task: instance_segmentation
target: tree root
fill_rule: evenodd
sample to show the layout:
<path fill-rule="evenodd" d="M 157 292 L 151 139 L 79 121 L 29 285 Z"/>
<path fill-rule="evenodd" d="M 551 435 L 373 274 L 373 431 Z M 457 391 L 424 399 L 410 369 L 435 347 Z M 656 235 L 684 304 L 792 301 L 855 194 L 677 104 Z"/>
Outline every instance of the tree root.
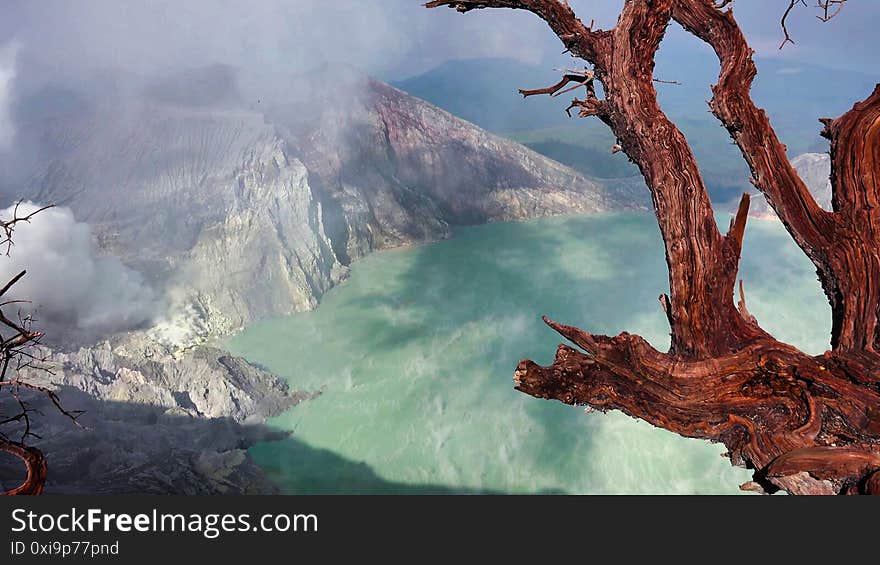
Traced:
<path fill-rule="evenodd" d="M 0 451 L 10 454 L 20 459 L 26 467 L 26 478 L 18 487 L 5 491 L 3 495 L 38 495 L 42 493 L 47 474 L 47 466 L 45 458 L 39 449 L 0 438 Z"/>
<path fill-rule="evenodd" d="M 794 494 L 830 494 L 846 492 L 877 492 L 880 479 L 880 408 L 880 388 L 867 386 L 850 376 L 865 371 L 864 360 L 840 359 L 833 354 L 811 357 L 770 337 L 762 337 L 737 352 L 717 358 L 693 361 L 658 352 L 641 337 L 624 333 L 614 337 L 595 335 L 545 319 L 547 324 L 587 352 L 560 344 L 553 363 L 545 368 L 527 359 L 520 362 L 513 379 L 517 390 L 538 398 L 553 399 L 572 405 L 587 406 L 603 411 L 615 409 L 681 435 L 723 443 L 729 449 L 727 455 L 734 464 L 755 469 L 755 482 L 768 492 L 783 489 Z"/>

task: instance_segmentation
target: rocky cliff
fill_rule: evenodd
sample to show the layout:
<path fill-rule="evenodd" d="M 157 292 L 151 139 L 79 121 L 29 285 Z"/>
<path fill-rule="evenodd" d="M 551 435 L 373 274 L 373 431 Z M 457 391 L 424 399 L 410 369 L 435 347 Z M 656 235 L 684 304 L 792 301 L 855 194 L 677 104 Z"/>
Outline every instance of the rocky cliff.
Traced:
<path fill-rule="evenodd" d="M 343 222 L 332 225 L 330 233 L 343 260 L 360 257 L 369 250 L 429 241 L 448 236 L 452 225 L 518 220 L 563 213 L 590 212 L 643 206 L 647 198 L 596 182 L 517 143 L 489 133 L 434 106 L 376 80 L 364 78 L 355 85 L 358 97 L 348 101 L 330 100 L 318 106 L 312 103 L 319 95 L 309 96 L 306 103 L 275 104 L 268 115 L 278 124 L 326 196 L 324 206 Z"/>
<path fill-rule="evenodd" d="M 31 353 L 46 360 L 37 364 L 50 371 L 26 369 L 27 382 L 55 389 L 66 409 L 83 411 L 80 428 L 58 412 L 45 395 L 25 392 L 23 398 L 30 408 L 40 413 L 39 418 L 32 418 L 32 431 L 41 437 L 35 444 L 44 452 L 50 462 L 46 493 L 155 494 L 240 494 L 273 492 L 273 486 L 247 455 L 247 449 L 257 441 L 282 439 L 287 436 L 263 426 L 265 420 L 311 398 L 316 392 L 294 391 L 272 374 L 214 347 L 200 346 L 184 352 L 171 352 L 142 332 L 130 332 L 92 346 L 64 352 L 41 348 Z M 0 458 L 0 488 L 12 488 L 22 473 L 18 462 Z M 16 414 L 15 400 L 9 395 L 1 395 L 0 413 Z M 2 430 L 10 437 L 16 437 L 24 430 L 20 424 Z"/>
<path fill-rule="evenodd" d="M 150 326 L 94 341 L 73 331 L 44 352 L 53 375 L 33 371 L 30 376 L 59 389 L 68 407 L 87 410 L 85 432 L 54 415 L 40 421 L 41 445 L 52 462 L 49 492 L 261 492 L 271 488 L 245 454 L 249 444 L 273 435 L 261 423 L 313 394 L 289 390 L 276 377 L 205 343 L 260 319 L 313 308 L 322 294 L 345 277 L 350 262 L 374 250 L 448 238 L 453 226 L 637 206 L 626 186 L 605 187 L 520 145 L 494 135 L 378 81 L 358 76 L 342 98 L 300 88 L 256 95 L 239 93 L 228 68 L 220 66 L 197 72 L 195 84 L 184 76 L 162 81 L 137 92 L 123 92 L 71 105 L 76 111 L 48 116 L 30 111 L 23 143 L 40 150 L 18 196 L 70 207 L 78 220 L 90 223 L 102 253 L 115 256 L 140 273 L 165 301 Z M 51 414 L 44 398 L 34 397 L 34 404 Z M 0 476 L 17 476 L 1 467 Z"/>
<path fill-rule="evenodd" d="M 27 196 L 36 200 L 70 206 L 78 220 L 90 222 L 105 252 L 116 256 L 147 276 L 152 285 L 165 291 L 169 299 L 168 339 L 179 342 L 196 337 L 222 335 L 260 317 L 283 314 L 314 307 L 318 296 L 341 278 L 345 270 L 339 263 L 323 230 L 321 205 L 308 180 L 308 172 L 261 115 L 222 108 L 183 108 L 136 99 L 122 108 L 101 106 L 82 116 L 47 124 L 43 136 L 59 141 L 53 155 L 31 178 Z"/>
<path fill-rule="evenodd" d="M 90 223 L 106 253 L 120 257 L 169 297 L 169 307 L 155 335 L 167 342 L 187 343 L 226 334 L 259 319 L 313 308 L 322 294 L 345 276 L 347 264 L 373 250 L 427 242 L 447 237 L 453 225 L 524 219 L 553 214 L 596 211 L 635 206 L 631 192 L 605 187 L 520 145 L 494 135 L 378 81 L 360 76 L 347 90 L 349 97 L 327 99 L 317 90 L 292 94 L 285 90 L 255 101 L 243 94 L 206 96 L 192 90 L 200 84 L 231 84 L 227 79 L 180 85 L 180 80 L 152 85 L 143 92 L 97 102 L 69 116 L 33 120 L 26 129 L 44 154 L 27 181 L 26 197 L 70 206 L 78 220 Z M 201 73 L 228 74 L 230 69 L 219 67 Z"/>

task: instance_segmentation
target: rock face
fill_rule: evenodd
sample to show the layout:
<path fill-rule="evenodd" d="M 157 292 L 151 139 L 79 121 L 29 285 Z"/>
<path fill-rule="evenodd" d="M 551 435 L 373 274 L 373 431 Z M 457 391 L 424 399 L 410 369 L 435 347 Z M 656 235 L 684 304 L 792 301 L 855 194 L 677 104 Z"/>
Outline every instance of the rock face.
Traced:
<path fill-rule="evenodd" d="M 141 332 L 119 336 L 90 347 L 84 347 L 72 352 L 50 352 L 47 364 L 52 370 L 51 382 L 63 386 L 73 386 L 100 400 L 147 404 L 195 417 L 227 417 L 239 422 L 262 422 L 267 418 L 278 414 L 311 396 L 301 392 L 290 392 L 287 386 L 272 374 L 214 347 L 200 346 L 181 352 L 172 352 L 157 344 Z M 40 378 L 39 371 L 31 374 L 31 380 Z"/>
<path fill-rule="evenodd" d="M 104 250 L 147 275 L 151 283 L 168 293 L 175 316 L 169 339 L 183 341 L 189 334 L 222 335 L 256 319 L 315 307 L 317 297 L 343 276 L 345 270 L 336 258 L 323 228 L 321 205 L 308 182 L 308 172 L 259 114 L 220 109 L 170 107 L 149 100 L 137 100 L 122 109 L 99 107 L 83 117 L 50 123 L 44 136 L 61 140 L 53 158 L 31 180 L 30 198 L 70 206 L 78 219 L 91 223 Z"/>
<path fill-rule="evenodd" d="M 805 153 L 792 159 L 791 162 L 815 198 L 821 208 L 831 211 L 831 187 L 830 176 L 831 170 L 830 155 L 823 153 Z M 775 213 L 761 194 L 753 197 L 750 209 L 750 215 L 757 218 L 779 220 Z"/>
<path fill-rule="evenodd" d="M 31 407 L 41 412 L 33 431 L 43 438 L 33 444 L 41 448 L 51 463 L 46 493 L 245 494 L 271 492 L 273 488 L 247 454 L 247 448 L 257 441 L 281 439 L 286 435 L 265 428 L 264 421 L 315 395 L 290 389 L 274 375 L 213 347 L 202 346 L 174 355 L 141 332 L 116 337 L 105 342 L 68 353 L 43 351 L 49 358 L 42 364 L 53 373 L 30 370 L 26 376 L 29 382 L 54 388 L 68 410 L 85 410 L 80 420 L 86 428 L 76 427 L 53 407 L 46 396 L 32 393 L 27 399 Z M 0 477 L 4 488 L 10 487 L 21 474 L 18 463 L 0 459 Z M 14 414 L 13 399 L 8 395 L 0 396 L 0 412 Z M 13 437 L 22 430 L 4 427 L 4 432 Z"/>
<path fill-rule="evenodd" d="M 329 232 L 343 261 L 357 258 L 372 250 L 435 240 L 450 235 L 449 226 L 524 219 L 564 213 L 591 212 L 640 206 L 631 195 L 599 184 L 562 165 L 509 140 L 493 135 L 436 107 L 376 80 L 365 78 L 354 88 L 361 94 L 355 103 L 334 101 L 316 107 L 307 103 L 275 106 L 269 118 L 282 124 L 289 140 L 325 194 L 325 210 L 331 210 L 338 219 Z"/>
<path fill-rule="evenodd" d="M 597 211 L 633 206 L 631 194 L 601 185 L 518 144 L 496 136 L 378 81 L 358 76 L 343 98 L 328 99 L 318 90 L 294 95 L 286 88 L 253 101 L 242 93 L 203 94 L 198 85 L 233 88 L 225 66 L 196 72 L 193 85 L 182 79 L 160 82 L 135 95 L 130 94 L 99 102 L 70 116 L 32 121 L 25 129 L 44 154 L 28 180 L 27 198 L 70 206 L 78 220 L 90 222 L 106 252 L 120 257 L 170 297 L 170 315 L 158 321 L 167 342 L 193 342 L 231 332 L 261 318 L 313 308 L 322 294 L 345 276 L 347 264 L 373 250 L 432 241 L 449 236 L 453 225 L 524 219 L 553 214 Z M 310 84 L 324 84 L 313 76 Z"/>

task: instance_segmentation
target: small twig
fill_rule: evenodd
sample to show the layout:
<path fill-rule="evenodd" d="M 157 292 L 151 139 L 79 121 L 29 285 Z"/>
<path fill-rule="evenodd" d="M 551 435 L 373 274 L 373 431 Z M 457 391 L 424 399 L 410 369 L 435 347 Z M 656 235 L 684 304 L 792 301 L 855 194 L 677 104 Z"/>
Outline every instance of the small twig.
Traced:
<path fill-rule="evenodd" d="M 739 310 L 741 316 L 746 320 L 756 324 L 758 323 L 756 318 L 749 312 L 746 306 L 743 284 L 743 280 L 740 278 L 738 288 L 739 286 L 739 300 L 737 306 L 738 312 Z"/>
<path fill-rule="evenodd" d="M 787 25 L 787 20 L 794 7 L 800 2 L 802 5 L 807 6 L 805 0 L 791 0 L 781 19 L 781 24 L 784 34 L 784 38 L 779 47 L 780 51 L 788 43 L 795 43 L 791 37 Z"/>
<path fill-rule="evenodd" d="M 33 431 L 31 414 L 43 415 L 40 411 L 30 405 L 19 393 L 23 388 L 45 395 L 59 412 L 80 427 L 85 427 L 77 421 L 84 411 L 66 409 L 55 391 L 23 380 L 22 373 L 27 370 L 43 371 L 51 375 L 55 374 L 46 366 L 47 355 L 35 353 L 44 333 L 31 329 L 35 320 L 32 315 L 23 313 L 19 308 L 16 321 L 0 311 L 0 327 L 13 330 L 0 336 L 0 390 L 7 386 L 7 392 L 15 401 L 18 408 L 15 414 L 3 414 L 0 425 L 19 424 L 21 433 L 19 441 L 13 441 L 8 433 L 0 430 L 0 451 L 11 454 L 24 462 L 28 470 L 27 478 L 21 486 L 5 492 L 5 494 L 40 494 L 47 473 L 45 459 L 39 449 L 25 445 L 29 438 L 41 439 L 39 435 Z M 15 228 L 19 222 L 29 222 L 37 214 L 54 206 L 49 204 L 24 215 L 20 214 L 21 200 L 13 206 L 12 219 L 0 221 L 0 245 L 6 245 L 6 255 L 10 254 L 13 243 L 12 239 Z M 21 271 L 0 288 L 0 297 L 5 296 L 25 275 L 27 271 Z M 0 302 L 0 307 L 29 302 L 14 298 Z"/>
<path fill-rule="evenodd" d="M 815 16 L 821 21 L 826 23 L 838 15 L 848 0 L 818 0 L 817 3 L 819 8 L 823 9 L 823 14 Z M 831 7 L 836 7 L 832 12 Z"/>
<path fill-rule="evenodd" d="M 0 386 L 5 386 L 22 387 L 42 393 L 46 395 L 60 412 L 74 422 L 79 428 L 88 429 L 78 422 L 78 418 L 86 412 L 82 410 L 69 410 L 65 409 L 56 393 L 52 390 L 46 387 L 36 385 L 20 380 L 13 380 L 11 381 L 0 381 Z M 13 395 L 17 396 L 17 392 L 14 392 Z"/>
<path fill-rule="evenodd" d="M 15 276 L 3 286 L 0 290 L 0 296 L 2 296 L 13 286 L 26 274 L 26 270 L 23 270 Z"/>
<path fill-rule="evenodd" d="M 815 17 L 823 22 L 827 22 L 837 16 L 848 0 L 817 0 L 816 5 L 823 12 Z M 806 0 L 789 0 L 789 4 L 782 17 L 781 24 L 784 34 L 784 38 L 779 47 L 780 51 L 788 43 L 795 43 L 790 34 L 788 28 L 788 17 L 798 3 L 807 8 Z"/>
<path fill-rule="evenodd" d="M 24 216 L 18 216 L 18 210 L 23 201 L 19 200 L 15 205 L 13 209 L 13 217 L 9 220 L 0 220 L 0 230 L 2 230 L 4 235 L 4 239 L 0 240 L 0 245 L 7 245 L 6 256 L 10 255 L 13 242 L 12 238 L 16 225 L 21 222 L 28 222 L 37 214 L 45 210 L 55 207 L 54 204 L 44 206 Z"/>

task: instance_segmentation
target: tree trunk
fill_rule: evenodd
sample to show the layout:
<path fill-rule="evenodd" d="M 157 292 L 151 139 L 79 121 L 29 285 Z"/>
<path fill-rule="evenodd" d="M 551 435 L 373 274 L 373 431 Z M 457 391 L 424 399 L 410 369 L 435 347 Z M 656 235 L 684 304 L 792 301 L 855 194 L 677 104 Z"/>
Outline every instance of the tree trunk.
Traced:
<path fill-rule="evenodd" d="M 23 483 L 17 487 L 6 491 L 3 495 L 38 495 L 42 493 L 47 473 L 47 467 L 45 458 L 39 449 L 0 438 L 0 452 L 5 452 L 19 459 L 24 463 L 26 470 L 26 477 Z"/>
<path fill-rule="evenodd" d="M 880 306 L 880 84 L 872 95 L 838 120 L 828 121 L 823 135 L 832 140 L 832 199 L 836 222 L 827 271 L 821 278 L 833 310 L 832 346 L 835 350 L 853 353 L 864 352 L 870 355 L 877 353 L 878 333 L 878 310 Z"/>
<path fill-rule="evenodd" d="M 613 130 L 620 146 L 639 167 L 649 187 L 665 247 L 671 293 L 659 298 L 672 328 L 670 351 L 661 354 L 640 337 L 624 333 L 614 337 L 596 335 L 545 319 L 546 323 L 582 350 L 560 344 L 553 364 L 544 368 L 528 360 L 521 361 L 514 376 L 517 389 L 530 395 L 603 410 L 616 409 L 681 435 L 724 443 L 732 463 L 755 469 L 754 480 L 742 488 L 772 492 L 782 489 L 794 494 L 880 494 L 880 360 L 878 356 L 880 285 L 880 84 L 870 97 L 837 120 L 826 120 L 824 135 L 832 140 L 833 212 L 821 209 L 790 163 L 764 112 L 756 107 L 748 94 L 756 71 L 751 51 L 731 12 L 709 0 L 628 0 L 613 30 L 594 30 L 581 22 L 566 3 L 555 0 L 435 0 L 428 7 L 447 5 L 461 12 L 482 8 L 528 9 L 546 21 L 572 54 L 592 63 L 594 77 L 602 83 L 605 99 L 597 99 L 590 77 L 585 75 L 587 99 L 573 101 L 582 116 L 597 116 Z M 764 332 L 746 309 L 743 297 L 736 307 L 733 295 L 749 201 L 746 194 L 726 236 L 718 233 L 708 194 L 691 150 L 682 134 L 660 109 L 653 83 L 654 56 L 671 20 L 712 46 L 722 65 L 709 107 L 736 142 L 751 170 L 753 184 L 762 191 L 798 245 L 814 263 L 832 309 L 832 350 L 814 358 Z M 559 92 L 566 82 L 547 89 L 521 92 L 525 95 Z"/>

